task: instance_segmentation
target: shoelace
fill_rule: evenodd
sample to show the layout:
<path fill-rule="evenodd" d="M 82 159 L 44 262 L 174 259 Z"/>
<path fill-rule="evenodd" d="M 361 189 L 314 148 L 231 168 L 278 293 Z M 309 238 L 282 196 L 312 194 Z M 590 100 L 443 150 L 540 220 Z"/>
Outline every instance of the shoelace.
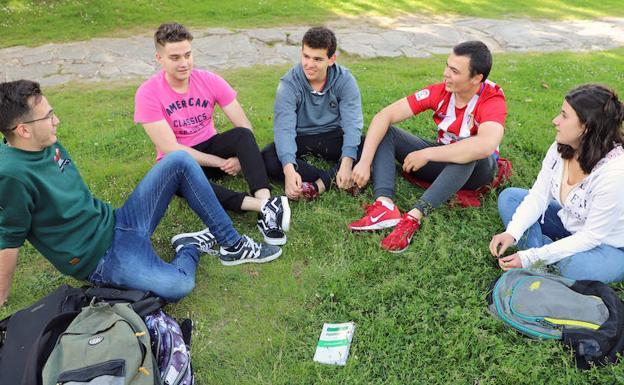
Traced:
<path fill-rule="evenodd" d="M 377 202 L 374 202 L 376 203 L 366 205 L 365 208 L 366 212 L 365 215 L 368 216 L 372 215 L 373 213 L 381 204 L 377 204 Z"/>
<path fill-rule="evenodd" d="M 216 242 L 217 241 L 213 238 L 208 241 L 200 240 L 198 242 L 198 248 L 203 252 L 208 254 L 215 255 L 219 253 L 217 251 L 212 249 Z"/>
<path fill-rule="evenodd" d="M 406 235 L 410 232 L 412 231 L 412 229 L 418 226 L 418 222 L 410 219 L 408 218 L 404 218 L 399 221 L 399 222 L 395 228 L 396 229 L 392 233 L 396 233 L 398 237 L 402 237 Z"/>
<path fill-rule="evenodd" d="M 248 248 L 250 249 L 252 254 L 252 258 L 255 258 L 259 256 L 261 246 L 248 236 L 246 235 L 242 235 L 245 240 L 244 245 L 243 243 L 243 248 Z"/>
<path fill-rule="evenodd" d="M 277 216 L 275 212 L 269 208 L 265 206 L 263 212 L 264 220 L 266 224 L 269 229 L 279 229 L 279 227 L 277 223 Z"/>

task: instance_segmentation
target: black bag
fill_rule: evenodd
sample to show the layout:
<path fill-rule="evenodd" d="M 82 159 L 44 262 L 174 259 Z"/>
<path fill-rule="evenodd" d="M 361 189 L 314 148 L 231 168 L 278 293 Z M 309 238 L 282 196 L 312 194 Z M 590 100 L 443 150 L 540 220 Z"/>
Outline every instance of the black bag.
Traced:
<path fill-rule="evenodd" d="M 601 282 L 585 280 L 577 281 L 571 288 L 576 291 L 601 298 L 609 310 L 609 318 L 597 331 L 588 331 L 580 329 L 568 329 L 563 335 L 563 343 L 571 348 L 574 353 L 577 367 L 584 370 L 589 369 L 591 365 L 599 366 L 618 362 L 619 355 L 624 354 L 624 305 L 614 290 Z"/>
<path fill-rule="evenodd" d="M 0 321 L 0 384 L 29 385 L 40 384 L 40 373 L 58 337 L 79 313 L 82 307 L 86 305 L 87 301 L 84 290 L 63 285 L 56 290 L 31 306 L 16 313 Z"/>

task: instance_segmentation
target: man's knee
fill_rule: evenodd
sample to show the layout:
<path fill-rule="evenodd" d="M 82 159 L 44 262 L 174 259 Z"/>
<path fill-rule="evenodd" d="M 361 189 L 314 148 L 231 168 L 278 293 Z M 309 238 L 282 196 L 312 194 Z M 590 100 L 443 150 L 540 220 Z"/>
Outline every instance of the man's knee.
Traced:
<path fill-rule="evenodd" d="M 158 291 L 153 291 L 168 302 L 177 302 L 188 295 L 192 292 L 195 286 L 195 279 L 188 277 L 184 277 L 184 278 L 177 280 L 169 285 L 163 285 L 159 286 Z"/>
<path fill-rule="evenodd" d="M 394 143 L 395 138 L 400 129 L 397 127 L 390 125 L 387 131 L 382 139 L 381 143 Z"/>
<path fill-rule="evenodd" d="M 255 143 L 255 138 L 252 131 L 250 129 L 242 127 L 235 127 L 230 130 L 230 134 L 233 136 L 234 140 L 238 143 L 243 142 L 247 142 L 251 141 Z"/>
<path fill-rule="evenodd" d="M 166 165 L 186 165 L 197 164 L 193 157 L 187 152 L 183 150 L 177 150 L 167 154 L 161 159 L 159 163 L 163 163 Z"/>

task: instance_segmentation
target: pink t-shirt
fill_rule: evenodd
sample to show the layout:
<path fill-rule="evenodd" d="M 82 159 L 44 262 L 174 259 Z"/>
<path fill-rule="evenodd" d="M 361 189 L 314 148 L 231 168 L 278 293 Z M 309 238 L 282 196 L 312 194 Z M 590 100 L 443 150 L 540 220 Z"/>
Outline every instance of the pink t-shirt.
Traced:
<path fill-rule="evenodd" d="M 222 107 L 229 105 L 236 97 L 236 92 L 223 78 L 209 71 L 193 69 L 190 76 L 188 89 L 186 93 L 178 93 L 171 88 L 166 80 L 164 71 L 159 72 L 140 86 L 135 95 L 135 110 L 134 119 L 135 123 L 150 123 L 165 119 L 175 135 L 177 142 L 187 146 L 194 146 L 207 140 L 216 134 L 212 117 L 215 103 Z M 165 155 L 157 148 L 157 161 Z"/>

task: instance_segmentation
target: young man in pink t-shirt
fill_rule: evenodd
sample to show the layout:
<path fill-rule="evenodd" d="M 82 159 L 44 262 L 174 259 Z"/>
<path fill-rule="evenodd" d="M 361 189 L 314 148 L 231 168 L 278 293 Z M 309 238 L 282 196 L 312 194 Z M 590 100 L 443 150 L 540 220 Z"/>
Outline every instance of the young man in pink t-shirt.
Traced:
<path fill-rule="evenodd" d="M 210 182 L 219 201 L 227 210 L 259 212 L 258 226 L 266 242 L 272 245 L 283 245 L 286 241 L 285 231 L 289 230 L 290 210 L 286 197 L 271 197 L 268 178 L 261 155 L 253 134 L 251 125 L 236 97 L 236 92 L 223 78 L 209 71 L 194 69 L 191 47 L 192 34 L 179 23 L 161 24 L 155 34 L 156 58 L 163 69 L 140 86 L 135 95 L 135 122 L 141 124 L 156 147 L 158 161 L 169 152 L 180 150 L 188 152 L 200 165 L 209 179 L 230 175 L 234 176 L 242 171 L 252 194 L 230 190 L 217 184 Z M 219 106 L 235 128 L 218 134 L 214 128 L 213 115 L 215 104 Z"/>

